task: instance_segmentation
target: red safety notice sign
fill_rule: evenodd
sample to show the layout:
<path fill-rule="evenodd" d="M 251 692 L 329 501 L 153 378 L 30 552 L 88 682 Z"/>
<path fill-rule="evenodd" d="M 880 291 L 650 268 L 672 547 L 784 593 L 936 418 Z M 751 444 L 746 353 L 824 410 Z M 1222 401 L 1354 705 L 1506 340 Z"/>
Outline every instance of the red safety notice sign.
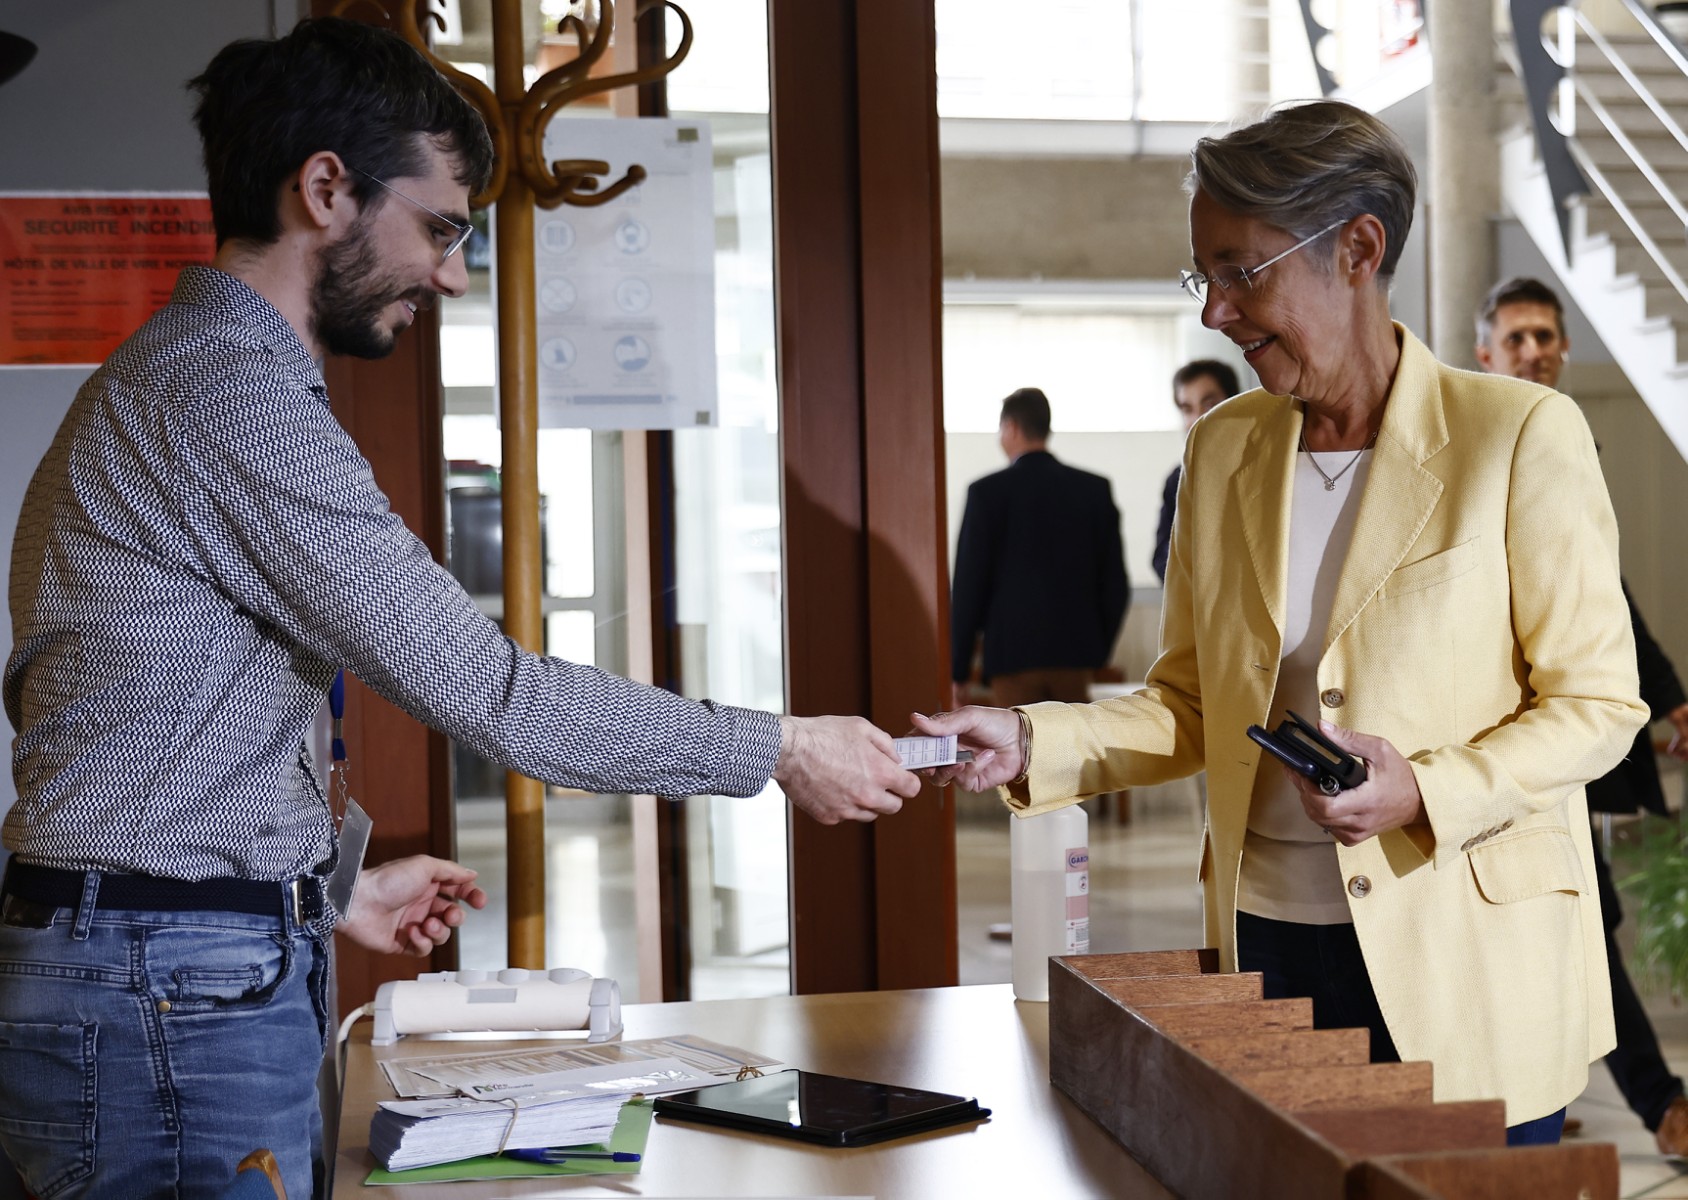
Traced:
<path fill-rule="evenodd" d="M 0 194 L 0 366 L 97 364 L 168 300 L 177 276 L 183 266 L 209 263 L 216 248 L 209 199 L 203 195 L 68 195 Z"/>

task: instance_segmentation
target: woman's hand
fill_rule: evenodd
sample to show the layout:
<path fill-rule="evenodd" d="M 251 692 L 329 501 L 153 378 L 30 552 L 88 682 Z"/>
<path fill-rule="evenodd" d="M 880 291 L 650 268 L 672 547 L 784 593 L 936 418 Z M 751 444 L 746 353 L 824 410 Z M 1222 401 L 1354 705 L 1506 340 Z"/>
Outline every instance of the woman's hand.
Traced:
<path fill-rule="evenodd" d="M 1306 777 L 1283 768 L 1295 785 L 1308 818 L 1318 824 L 1345 846 L 1353 846 L 1381 833 L 1426 820 L 1421 794 L 1410 764 L 1386 739 L 1347 730 L 1321 720 L 1319 726 L 1321 733 L 1333 743 L 1364 762 L 1368 777 L 1362 785 L 1327 797 Z"/>
<path fill-rule="evenodd" d="M 940 788 L 956 781 L 969 791 L 980 792 L 1005 784 L 1019 776 L 1026 767 L 1022 755 L 1020 715 L 1014 710 L 969 705 L 955 711 L 927 716 L 917 713 L 910 715 L 915 731 L 922 736 L 957 735 L 959 749 L 973 753 L 973 761 L 921 771 Z"/>

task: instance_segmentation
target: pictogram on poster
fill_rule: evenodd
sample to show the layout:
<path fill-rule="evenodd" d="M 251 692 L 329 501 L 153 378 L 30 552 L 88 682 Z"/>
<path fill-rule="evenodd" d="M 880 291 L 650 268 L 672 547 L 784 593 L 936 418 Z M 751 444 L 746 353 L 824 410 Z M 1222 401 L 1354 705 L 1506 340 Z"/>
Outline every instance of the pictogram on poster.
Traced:
<path fill-rule="evenodd" d="M 709 126 L 705 121 L 649 118 L 610 120 L 564 117 L 550 122 L 544 150 L 549 160 L 601 160 L 610 166 L 604 177 L 618 180 L 633 162 L 646 168 L 646 180 L 602 205 L 561 208 L 535 213 L 539 425 L 624 430 L 714 426 L 717 418 L 714 287 L 714 172 Z"/>
<path fill-rule="evenodd" d="M 204 194 L 69 194 L 0 193 L 0 366 L 97 364 L 167 301 L 183 266 L 209 263 L 216 247 L 209 200 Z"/>

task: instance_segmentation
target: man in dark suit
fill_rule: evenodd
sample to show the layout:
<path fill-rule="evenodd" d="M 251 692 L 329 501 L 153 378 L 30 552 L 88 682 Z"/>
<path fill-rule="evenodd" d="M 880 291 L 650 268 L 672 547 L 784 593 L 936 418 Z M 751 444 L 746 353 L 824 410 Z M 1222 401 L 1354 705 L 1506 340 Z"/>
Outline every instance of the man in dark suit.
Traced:
<path fill-rule="evenodd" d="M 1173 396 L 1186 436 L 1200 416 L 1222 401 L 1241 392 L 1236 371 L 1228 364 L 1213 358 L 1191 361 L 1178 369 L 1173 378 Z M 1175 466 L 1165 481 L 1152 562 L 1156 574 L 1164 581 L 1181 467 Z"/>
<path fill-rule="evenodd" d="M 1605 932 L 1618 1045 L 1605 1060 L 1625 1101 L 1653 1133 L 1662 1154 L 1688 1157 L 1688 1107 L 1683 1080 L 1672 1073 L 1662 1055 L 1655 1032 L 1623 964 L 1614 934 L 1622 920 L 1621 901 L 1598 838 L 1594 858 Z M 1556 387 L 1569 351 L 1561 301 L 1551 288 L 1535 279 L 1515 277 L 1492 288 L 1477 319 L 1477 358 L 1485 370 Z M 1642 808 L 1669 817 L 1655 758 L 1649 727 L 1640 730 L 1628 755 L 1611 772 L 1587 785 L 1587 802 L 1591 812 L 1633 814 Z M 1651 636 L 1625 585 L 1638 659 L 1641 698 L 1649 707 L 1653 721 L 1669 720 L 1675 731 L 1668 753 L 1688 760 L 1688 698 L 1669 659 Z"/>
<path fill-rule="evenodd" d="M 974 482 L 969 489 L 958 545 L 952 597 L 952 676 L 958 688 L 970 678 L 977 639 L 983 634 L 983 679 L 991 685 L 996 703 L 1004 708 L 1047 700 L 1085 701 L 1095 669 L 1107 663 L 1125 614 L 1130 594 L 1118 513 L 1106 478 L 1062 464 L 1046 448 L 1051 426 L 1049 401 L 1039 389 L 1023 387 L 1004 400 L 998 433 L 1011 466 Z"/>

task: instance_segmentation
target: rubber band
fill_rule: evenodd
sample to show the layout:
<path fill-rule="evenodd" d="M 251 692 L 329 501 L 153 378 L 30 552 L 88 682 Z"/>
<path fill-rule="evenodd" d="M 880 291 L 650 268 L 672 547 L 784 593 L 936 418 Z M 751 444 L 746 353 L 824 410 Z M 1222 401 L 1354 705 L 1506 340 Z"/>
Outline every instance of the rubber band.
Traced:
<path fill-rule="evenodd" d="M 501 1097 L 494 1101 L 500 1104 L 508 1103 L 511 1107 L 511 1117 L 497 1148 L 494 1155 L 502 1155 L 513 1132 L 519 1112 L 519 1105 L 514 1097 Z"/>

